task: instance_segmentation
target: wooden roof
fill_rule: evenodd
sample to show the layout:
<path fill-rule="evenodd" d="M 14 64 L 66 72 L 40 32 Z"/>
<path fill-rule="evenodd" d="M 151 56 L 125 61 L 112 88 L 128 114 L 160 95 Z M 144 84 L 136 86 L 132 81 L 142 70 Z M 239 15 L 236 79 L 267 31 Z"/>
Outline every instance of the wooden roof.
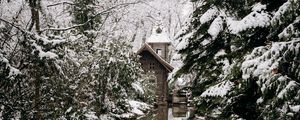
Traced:
<path fill-rule="evenodd" d="M 166 61 L 157 54 L 156 53 L 151 47 L 149 44 L 145 43 L 137 52 L 137 53 L 139 56 L 142 52 L 147 51 L 151 53 L 156 59 L 157 61 L 158 59 L 159 63 L 160 63 L 169 71 L 167 72 L 172 72 L 172 71 L 174 68 Z"/>

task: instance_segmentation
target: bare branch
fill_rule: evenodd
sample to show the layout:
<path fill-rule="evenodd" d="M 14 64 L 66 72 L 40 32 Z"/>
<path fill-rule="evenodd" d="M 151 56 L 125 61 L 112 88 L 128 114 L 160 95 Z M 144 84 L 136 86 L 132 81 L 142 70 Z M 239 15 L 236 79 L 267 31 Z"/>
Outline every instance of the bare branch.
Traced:
<path fill-rule="evenodd" d="M 48 30 L 57 31 L 65 31 L 79 27 L 83 26 L 89 22 L 91 21 L 89 19 L 88 21 L 82 24 L 79 24 L 74 26 L 63 28 L 50 28 L 42 29 L 41 32 L 48 31 Z"/>
<path fill-rule="evenodd" d="M 138 2 L 125 3 L 119 4 L 109 8 L 96 14 L 90 18 L 90 19 L 85 22 L 84 23 L 69 27 L 65 28 L 46 28 L 41 30 L 41 32 L 48 31 L 48 30 L 57 31 L 65 31 L 75 28 L 83 26 L 87 24 L 97 17 L 97 16 L 102 15 L 108 13 L 114 9 L 118 8 L 119 7 L 125 7 L 129 5 L 141 3 L 141 1 L 136 1 Z"/>
<path fill-rule="evenodd" d="M 74 3 L 65 1 L 66 2 L 61 2 L 49 5 L 46 7 L 51 7 L 63 4 L 74 5 L 76 5 Z"/>
<path fill-rule="evenodd" d="M 28 35 L 30 37 L 35 40 L 40 40 L 41 39 L 38 34 L 28 31 L 25 29 L 23 29 L 17 25 L 7 21 L 7 20 L 0 18 L 0 21 L 2 21 L 14 27 L 19 30 L 24 34 Z"/>
<path fill-rule="evenodd" d="M 1 18 L 0 17 L 0 21 L 2 21 L 16 28 L 22 32 L 24 33 L 28 33 L 30 32 L 26 31 L 18 26 L 12 23 L 8 22 L 8 21 Z"/>

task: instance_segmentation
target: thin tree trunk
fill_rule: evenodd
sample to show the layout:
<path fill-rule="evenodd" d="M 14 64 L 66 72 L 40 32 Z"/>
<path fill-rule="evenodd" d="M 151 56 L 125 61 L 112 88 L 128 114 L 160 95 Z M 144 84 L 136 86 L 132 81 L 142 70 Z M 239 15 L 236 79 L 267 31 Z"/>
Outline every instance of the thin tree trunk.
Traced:
<path fill-rule="evenodd" d="M 31 15 L 32 22 L 29 28 L 30 30 L 33 26 L 34 25 L 35 25 L 35 29 L 38 34 L 40 34 L 40 25 L 39 12 L 40 4 L 40 0 L 29 0 L 29 4 L 31 8 L 31 13 L 32 17 Z"/>
<path fill-rule="evenodd" d="M 40 34 L 40 27 L 39 12 L 39 8 L 40 0 L 29 0 L 29 5 L 31 8 L 31 16 L 32 22 L 29 29 L 31 29 L 35 24 L 35 29 L 38 34 Z M 36 73 L 34 73 L 35 75 L 34 87 L 35 87 L 34 103 L 35 113 L 35 119 L 40 120 L 41 120 L 41 113 L 39 105 L 40 101 L 40 96 L 41 98 L 40 92 L 40 88 L 41 86 L 40 81 L 41 83 L 40 79 L 40 75 Z M 36 66 L 34 67 L 38 67 L 33 69 L 37 69 L 41 66 Z"/>

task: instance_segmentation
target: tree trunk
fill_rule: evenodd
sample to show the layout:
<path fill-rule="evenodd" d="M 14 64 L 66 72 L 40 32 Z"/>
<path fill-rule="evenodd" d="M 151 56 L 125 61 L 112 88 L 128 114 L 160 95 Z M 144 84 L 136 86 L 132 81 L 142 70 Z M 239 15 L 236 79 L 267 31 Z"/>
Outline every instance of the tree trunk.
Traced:
<path fill-rule="evenodd" d="M 35 25 L 35 29 L 38 34 L 40 34 L 40 25 L 39 14 L 40 4 L 40 0 L 29 0 L 29 5 L 31 8 L 31 16 L 32 22 L 29 29 L 30 29 L 34 26 L 32 25 Z"/>
<path fill-rule="evenodd" d="M 39 12 L 40 4 L 40 0 L 29 0 L 29 5 L 31 8 L 31 17 L 32 21 L 31 25 L 29 29 L 31 29 L 35 24 L 35 29 L 38 34 L 40 34 L 40 27 Z M 40 91 L 41 91 L 40 88 L 41 87 L 40 80 L 40 76 L 36 70 L 37 73 L 33 73 L 35 74 L 34 89 L 35 87 L 34 103 L 35 119 L 40 120 L 41 120 L 41 113 L 39 104 L 40 102 L 40 96 L 41 98 Z M 34 66 L 38 68 L 33 68 L 35 69 L 39 69 L 40 66 Z"/>

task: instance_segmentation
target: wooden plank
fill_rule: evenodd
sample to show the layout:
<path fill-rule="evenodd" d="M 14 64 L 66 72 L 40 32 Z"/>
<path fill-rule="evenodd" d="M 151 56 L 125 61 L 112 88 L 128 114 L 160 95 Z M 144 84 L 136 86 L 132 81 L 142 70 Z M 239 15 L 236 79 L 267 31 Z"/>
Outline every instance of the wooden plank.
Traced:
<path fill-rule="evenodd" d="M 186 103 L 187 101 L 186 97 L 179 97 L 173 96 L 173 103 Z"/>

